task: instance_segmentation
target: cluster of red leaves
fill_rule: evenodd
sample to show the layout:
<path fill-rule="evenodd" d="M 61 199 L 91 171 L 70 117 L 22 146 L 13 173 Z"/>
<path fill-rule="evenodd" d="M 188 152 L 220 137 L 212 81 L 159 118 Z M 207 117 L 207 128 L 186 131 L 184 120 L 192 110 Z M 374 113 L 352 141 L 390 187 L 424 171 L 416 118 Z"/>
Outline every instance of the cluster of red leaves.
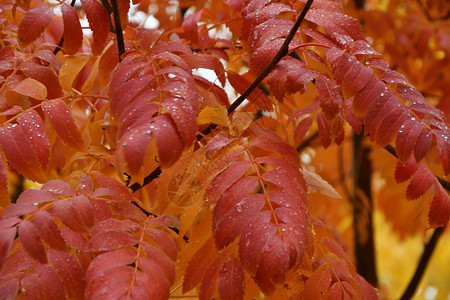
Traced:
<path fill-rule="evenodd" d="M 197 10 L 181 20 L 177 16 L 161 18 L 161 29 L 143 29 L 126 21 L 129 1 L 118 1 L 126 36 L 125 53 L 118 62 L 109 4 L 91 0 L 83 0 L 79 11 L 67 4 L 55 4 L 61 11 L 61 17 L 54 16 L 53 7 L 38 1 L 1 3 L 3 29 L 0 34 L 4 48 L 0 50 L 0 145 L 3 154 L 0 160 L 1 205 L 0 228 L 0 293 L 8 298 L 106 298 L 167 299 L 175 282 L 186 293 L 198 286 L 200 298 L 240 299 L 260 292 L 295 298 L 376 299 L 376 291 L 359 275 L 332 231 L 308 213 L 307 184 L 302 174 L 298 152 L 275 128 L 294 124 L 294 139 L 298 144 L 313 126 L 317 126 L 324 148 L 344 140 L 346 122 L 358 133 L 364 130 L 378 146 L 384 146 L 394 141 L 399 158 L 396 174 L 397 182 L 411 179 L 406 194 L 408 199 L 418 198 L 434 185 L 434 199 L 429 212 L 430 226 L 443 226 L 450 216 L 450 198 L 423 160 L 430 151 L 438 151 L 445 174 L 450 171 L 447 121 L 441 111 L 428 104 L 400 73 L 390 70 L 387 64 L 365 39 L 357 20 L 345 15 L 336 1 L 317 0 L 306 16 L 308 23 L 299 30 L 290 46 L 291 55 L 283 58 L 267 77 L 268 95 L 260 91 L 252 92 L 241 111 L 252 112 L 280 108 L 284 114 L 275 126 L 256 121 L 246 113 L 235 112 L 231 120 L 227 117 L 228 97 L 224 87 L 227 82 L 240 94 L 275 56 L 294 24 L 306 1 L 214 1 L 216 12 L 196 2 Z M 16 172 L 43 185 L 41 189 L 28 189 L 11 205 L 7 199 L 7 175 Z M 133 182 L 144 183 L 147 175 L 161 168 L 161 177 L 132 196 L 121 175 L 126 172 Z M 317 96 L 307 105 L 298 105 L 291 96 L 313 89 Z M 211 37 L 208 32 L 223 23 L 234 36 L 229 39 Z M 83 36 L 78 14 L 85 14 L 92 32 L 92 39 Z M 214 71 L 218 82 L 210 82 L 192 70 L 204 68 Z M 49 51 L 63 34 L 60 53 Z M 201 129 L 203 135 L 200 143 L 195 137 Z M 156 2 L 170 11 L 165 0 Z M 149 2 L 141 1 L 140 8 L 147 8 Z M 219 124 L 203 130 L 208 123 Z M 237 60 L 241 67 L 232 69 Z M 7 172 L 3 157 L 10 167 Z"/>

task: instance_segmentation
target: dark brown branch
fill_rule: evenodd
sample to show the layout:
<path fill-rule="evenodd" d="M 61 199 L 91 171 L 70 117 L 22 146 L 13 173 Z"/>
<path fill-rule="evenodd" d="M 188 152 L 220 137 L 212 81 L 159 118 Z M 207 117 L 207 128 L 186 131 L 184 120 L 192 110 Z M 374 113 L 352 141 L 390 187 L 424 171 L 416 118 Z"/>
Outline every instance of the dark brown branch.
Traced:
<path fill-rule="evenodd" d="M 415 272 L 407 288 L 400 299 L 400 300 L 404 300 L 411 299 L 413 296 L 427 267 L 428 264 L 435 249 L 438 241 L 444 231 L 446 226 L 435 229 L 433 235 L 425 246 L 417 267 Z"/>
<path fill-rule="evenodd" d="M 113 12 L 115 27 L 115 32 L 117 40 L 118 48 L 119 61 L 121 61 L 121 57 L 124 52 L 125 54 L 125 49 L 124 42 L 123 33 L 118 5 L 117 0 L 111 0 L 111 3 Z"/>
<path fill-rule="evenodd" d="M 378 283 L 376 269 L 376 258 L 374 240 L 373 217 L 373 204 L 371 184 L 372 180 L 372 163 L 370 157 L 371 148 L 363 143 L 364 138 L 364 133 L 358 134 L 354 133 L 353 138 L 353 194 L 350 199 L 353 209 L 354 250 L 356 263 L 357 272 L 367 280 L 372 286 L 377 286 Z"/>
<path fill-rule="evenodd" d="M 228 109 L 228 115 L 235 111 L 238 106 L 254 91 L 263 80 L 272 70 L 279 61 L 288 53 L 289 45 L 296 33 L 306 15 L 312 4 L 314 0 L 308 0 L 301 12 L 296 22 L 289 33 L 287 37 L 273 59 L 269 63 L 253 82 L 246 90 L 243 94 L 242 94 L 232 103 Z"/>
<path fill-rule="evenodd" d="M 447 191 L 450 191 L 450 182 L 447 181 L 438 176 L 435 175 L 436 178 Z M 383 148 L 388 151 L 390 153 L 397 158 L 398 158 L 398 156 L 395 149 L 392 145 L 387 145 L 387 146 Z"/>
<path fill-rule="evenodd" d="M 364 9 L 365 5 L 365 0 L 354 0 L 355 6 L 358 9 Z"/>
<path fill-rule="evenodd" d="M 64 35 L 63 35 L 58 43 L 57 47 L 54 49 L 53 54 L 55 55 L 60 51 L 62 46 L 63 46 L 64 40 Z M 70 6 L 74 7 L 76 2 L 76 0 L 72 0 L 70 4 Z"/>

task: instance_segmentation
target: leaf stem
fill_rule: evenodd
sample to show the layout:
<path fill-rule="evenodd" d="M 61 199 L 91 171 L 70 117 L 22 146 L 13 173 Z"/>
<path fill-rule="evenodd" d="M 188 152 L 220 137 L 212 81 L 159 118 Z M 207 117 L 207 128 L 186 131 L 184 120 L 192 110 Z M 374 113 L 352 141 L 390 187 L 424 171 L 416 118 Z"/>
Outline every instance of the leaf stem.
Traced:
<path fill-rule="evenodd" d="M 418 264 L 415 272 L 407 288 L 403 294 L 400 299 L 401 300 L 411 299 L 415 292 L 425 271 L 433 253 L 436 247 L 438 241 L 442 234 L 445 230 L 446 226 L 444 226 L 435 229 L 432 236 L 425 246 L 421 257 Z"/>
<path fill-rule="evenodd" d="M 287 37 L 278 51 L 275 56 L 247 89 L 232 103 L 228 109 L 228 115 L 235 111 L 238 106 L 253 92 L 264 79 L 272 70 L 279 61 L 287 54 L 289 49 L 289 45 L 296 33 L 306 15 L 312 4 L 314 0 L 308 0 L 301 12 L 294 25 L 290 31 Z"/>
<path fill-rule="evenodd" d="M 117 39 L 118 48 L 119 62 L 121 61 L 121 57 L 125 52 L 123 33 L 118 5 L 117 0 L 111 0 L 111 4 L 112 6 L 114 19 L 115 27 L 115 32 Z"/>

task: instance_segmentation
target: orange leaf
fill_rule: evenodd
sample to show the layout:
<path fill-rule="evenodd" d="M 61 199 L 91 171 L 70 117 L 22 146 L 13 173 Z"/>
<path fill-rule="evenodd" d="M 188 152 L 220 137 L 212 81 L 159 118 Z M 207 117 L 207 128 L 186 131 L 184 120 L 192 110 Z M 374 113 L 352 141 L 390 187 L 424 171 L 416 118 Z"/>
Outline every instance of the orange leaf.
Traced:
<path fill-rule="evenodd" d="M 73 118 L 69 110 L 69 108 L 62 99 L 57 99 L 42 103 L 42 108 L 45 114 L 50 120 L 55 130 L 64 142 L 73 148 L 81 150 L 85 150 L 84 142 L 80 134 Z"/>
<path fill-rule="evenodd" d="M 13 87 L 12 90 L 20 94 L 31 97 L 36 99 L 41 100 L 45 99 L 47 96 L 47 89 L 45 85 L 44 85 L 40 82 L 34 79 L 30 78 L 26 78 L 20 82 Z"/>
<path fill-rule="evenodd" d="M 91 57 L 83 55 L 78 55 L 76 56 L 71 56 L 67 58 L 61 68 L 59 75 L 59 82 L 62 88 L 67 91 L 70 92 L 75 79 Z"/>

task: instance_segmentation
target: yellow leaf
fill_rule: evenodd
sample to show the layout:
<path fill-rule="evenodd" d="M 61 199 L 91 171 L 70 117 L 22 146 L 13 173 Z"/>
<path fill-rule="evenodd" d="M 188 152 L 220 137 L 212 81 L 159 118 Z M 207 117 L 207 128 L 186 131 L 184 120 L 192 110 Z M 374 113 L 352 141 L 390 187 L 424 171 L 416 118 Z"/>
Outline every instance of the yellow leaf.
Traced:
<path fill-rule="evenodd" d="M 47 90 L 45 86 L 45 85 L 34 79 L 30 78 L 26 78 L 20 82 L 12 88 L 12 90 L 22 95 L 28 96 L 36 99 L 41 100 L 45 99 L 47 96 Z"/>
<path fill-rule="evenodd" d="M 334 198 L 338 198 L 338 199 L 342 198 L 338 192 L 326 181 L 319 175 L 313 172 L 308 171 L 303 169 L 300 169 L 301 172 L 307 184 L 307 192 L 308 194 L 312 193 L 319 192 L 327 196 Z"/>
<path fill-rule="evenodd" d="M 59 77 L 59 82 L 62 88 L 67 91 L 71 90 L 73 83 L 75 79 L 86 64 L 90 58 L 89 56 L 84 56 L 80 55 L 78 56 L 71 56 L 66 59 L 60 70 Z"/>
<path fill-rule="evenodd" d="M 229 121 L 227 109 L 223 106 L 213 107 L 208 106 L 203 109 L 199 114 L 197 120 L 197 124 L 200 125 L 206 124 L 208 123 L 212 123 L 225 126 L 225 127 L 229 127 L 230 125 L 230 121 Z"/>

